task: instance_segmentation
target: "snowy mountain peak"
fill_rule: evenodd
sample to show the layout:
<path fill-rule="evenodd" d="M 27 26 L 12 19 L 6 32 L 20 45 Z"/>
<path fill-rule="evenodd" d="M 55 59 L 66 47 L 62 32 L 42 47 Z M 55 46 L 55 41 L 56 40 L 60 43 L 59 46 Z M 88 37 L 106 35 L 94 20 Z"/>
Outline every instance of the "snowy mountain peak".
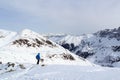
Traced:
<path fill-rule="evenodd" d="M 25 30 L 21 31 L 20 35 L 21 37 L 34 38 L 38 38 L 38 37 L 42 39 L 44 39 L 46 38 L 41 35 L 33 31 L 28 29 L 23 29 Z"/>
<path fill-rule="evenodd" d="M 83 38 L 82 36 L 75 36 L 67 35 L 66 37 L 59 41 L 60 44 L 65 43 L 63 44 L 67 43 L 71 44 L 74 43 L 75 47 L 76 45 L 77 47 Z"/>
<path fill-rule="evenodd" d="M 33 31 L 28 29 L 24 29 L 23 32 L 22 30 L 18 38 L 14 41 L 13 40 L 13 45 L 22 46 L 31 47 L 35 47 L 39 48 L 41 46 L 46 46 L 44 45 L 54 47 L 56 46 L 55 43 L 54 43 L 51 41 L 46 39 L 46 38 L 39 34 Z"/>
<path fill-rule="evenodd" d="M 21 34 L 25 35 L 26 34 L 31 34 L 33 31 L 29 29 L 25 29 L 21 31 Z"/>

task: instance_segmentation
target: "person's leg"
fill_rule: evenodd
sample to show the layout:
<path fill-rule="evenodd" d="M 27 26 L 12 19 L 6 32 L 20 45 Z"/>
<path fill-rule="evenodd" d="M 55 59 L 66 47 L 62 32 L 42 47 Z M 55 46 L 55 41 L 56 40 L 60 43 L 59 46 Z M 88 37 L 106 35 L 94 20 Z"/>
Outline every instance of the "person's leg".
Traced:
<path fill-rule="evenodd" d="M 37 64 L 39 64 L 39 60 L 37 60 Z"/>

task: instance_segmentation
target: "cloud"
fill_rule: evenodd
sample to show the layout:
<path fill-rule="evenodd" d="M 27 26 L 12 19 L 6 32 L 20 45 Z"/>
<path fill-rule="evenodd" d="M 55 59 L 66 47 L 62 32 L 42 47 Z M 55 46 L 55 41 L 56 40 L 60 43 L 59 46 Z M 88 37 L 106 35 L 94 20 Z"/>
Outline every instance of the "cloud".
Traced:
<path fill-rule="evenodd" d="M 56 31 L 76 33 L 82 32 L 91 32 L 96 30 L 97 29 L 102 28 L 100 27 L 105 28 L 104 26 L 108 26 L 110 27 L 119 25 L 120 15 L 119 17 L 120 11 L 119 12 L 120 5 L 120 1 L 116 0 L 4 0 L 0 1 L 0 8 L 11 10 L 14 12 L 18 12 L 19 14 L 18 16 L 24 17 L 22 18 L 24 25 L 26 21 L 26 23 L 29 27 L 29 24 L 39 26 L 46 26 L 45 28 L 53 29 L 49 31 L 57 30 Z M 69 30 L 69 31 L 67 30 L 68 28 Z M 21 19 L 20 17 L 18 18 Z M 90 28 L 92 29 L 87 29 Z M 97 28 L 98 26 L 99 28 Z"/>

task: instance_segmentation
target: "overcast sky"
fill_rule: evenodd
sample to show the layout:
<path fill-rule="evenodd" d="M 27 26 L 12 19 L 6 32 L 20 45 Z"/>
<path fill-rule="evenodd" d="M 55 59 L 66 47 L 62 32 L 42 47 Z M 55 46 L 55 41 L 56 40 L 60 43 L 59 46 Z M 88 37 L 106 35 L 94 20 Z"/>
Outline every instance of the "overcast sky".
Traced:
<path fill-rule="evenodd" d="M 92 33 L 102 29 L 110 28 L 116 28 L 120 26 L 120 0 L 0 0 L 0 28 L 14 31 L 20 31 L 27 28 L 35 31 L 41 33 L 64 33 L 73 34 L 77 35 L 87 33 Z"/>

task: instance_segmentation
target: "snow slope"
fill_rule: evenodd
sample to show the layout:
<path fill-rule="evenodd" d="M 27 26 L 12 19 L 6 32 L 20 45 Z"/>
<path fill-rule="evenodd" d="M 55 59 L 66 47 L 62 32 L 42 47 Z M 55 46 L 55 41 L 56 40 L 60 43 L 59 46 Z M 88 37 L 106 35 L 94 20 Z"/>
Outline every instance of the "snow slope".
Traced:
<path fill-rule="evenodd" d="M 0 47 L 2 47 L 6 45 L 16 38 L 17 36 L 16 37 L 17 33 L 15 32 L 9 31 L 0 29 Z"/>
<path fill-rule="evenodd" d="M 120 80 L 120 75 L 119 77 L 120 69 L 118 68 L 106 68 L 94 66 L 95 67 L 91 66 L 92 67 L 88 66 L 70 65 L 51 65 L 43 66 L 43 67 L 39 65 L 33 65 L 27 64 L 27 68 L 25 69 L 19 69 L 14 71 L 8 72 L 7 72 L 4 74 L 0 74 L 0 80 Z"/>

